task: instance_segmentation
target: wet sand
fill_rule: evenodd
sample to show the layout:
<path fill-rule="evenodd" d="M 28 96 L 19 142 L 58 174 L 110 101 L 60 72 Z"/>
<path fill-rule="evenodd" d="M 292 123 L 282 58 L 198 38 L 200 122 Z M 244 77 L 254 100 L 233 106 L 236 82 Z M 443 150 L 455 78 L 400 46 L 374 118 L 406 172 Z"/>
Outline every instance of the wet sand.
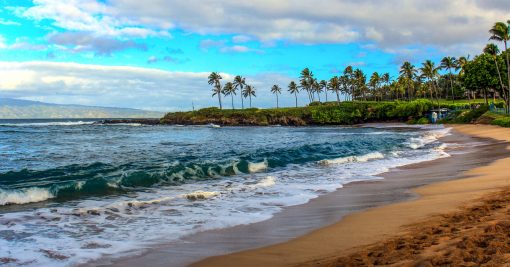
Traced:
<path fill-rule="evenodd" d="M 144 266 L 185 266 L 195 262 L 194 266 L 273 266 L 330 263 L 339 257 L 354 252 L 358 248 L 384 240 L 402 231 L 402 226 L 425 219 L 434 214 L 451 211 L 463 202 L 486 193 L 479 189 L 469 193 L 444 190 L 442 184 L 434 184 L 436 191 L 427 191 L 429 186 L 419 187 L 424 185 L 476 175 L 466 171 L 489 164 L 508 155 L 507 144 L 497 141 L 477 138 L 455 132 L 441 141 L 448 143 L 478 144 L 450 152 L 452 157 L 411 165 L 393 170 L 383 175 L 384 180 L 369 182 L 352 183 L 337 191 L 312 200 L 307 204 L 286 208 L 271 219 L 263 222 L 220 230 L 209 231 L 190 236 L 176 243 L 153 248 L 138 256 L 112 261 L 104 260 L 93 265 Z M 480 137 L 490 138 L 491 134 Z M 492 185 L 491 190 L 495 190 L 496 185 Z M 469 130 L 458 128 L 462 132 Z M 215 255 L 229 254 L 223 257 Z"/>

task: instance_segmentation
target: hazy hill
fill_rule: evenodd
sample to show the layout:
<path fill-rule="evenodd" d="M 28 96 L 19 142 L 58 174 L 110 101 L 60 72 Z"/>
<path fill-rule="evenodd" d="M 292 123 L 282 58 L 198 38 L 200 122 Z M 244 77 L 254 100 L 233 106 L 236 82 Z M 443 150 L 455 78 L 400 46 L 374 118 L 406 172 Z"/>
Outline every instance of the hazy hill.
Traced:
<path fill-rule="evenodd" d="M 121 108 L 100 107 L 76 105 L 67 105 L 51 104 L 42 102 L 5 98 L 0 98 L 0 119 L 18 119 L 41 118 L 159 118 L 163 116 L 164 112 L 155 112 L 135 109 Z"/>

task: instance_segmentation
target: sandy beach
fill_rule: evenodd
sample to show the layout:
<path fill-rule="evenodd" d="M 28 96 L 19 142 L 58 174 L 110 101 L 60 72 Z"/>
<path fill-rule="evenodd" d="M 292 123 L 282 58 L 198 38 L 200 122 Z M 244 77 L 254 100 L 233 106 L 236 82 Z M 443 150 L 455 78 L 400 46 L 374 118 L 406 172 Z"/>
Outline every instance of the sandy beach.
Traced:
<path fill-rule="evenodd" d="M 408 166 L 401 172 L 391 172 L 385 175 L 386 181 L 399 181 L 399 175 L 410 176 L 427 184 L 425 177 L 442 176 L 443 180 L 460 176 L 459 179 L 425 185 L 411 190 L 419 196 L 411 200 L 369 209 L 364 211 L 347 215 L 338 222 L 289 241 L 271 246 L 234 253 L 224 256 L 211 257 L 192 265 L 197 266 L 340 266 L 380 264 L 412 265 L 420 262 L 428 266 L 434 263 L 433 258 L 452 258 L 450 263 L 481 260 L 463 257 L 456 252 L 463 251 L 461 243 L 478 244 L 469 239 L 479 237 L 477 229 L 482 229 L 485 234 L 492 229 L 500 230 L 508 229 L 498 224 L 502 215 L 508 213 L 505 207 L 508 203 L 507 188 L 510 184 L 508 149 L 506 142 L 510 142 L 510 129 L 483 125 L 463 125 L 453 127 L 458 133 L 479 138 L 488 138 L 498 141 L 492 146 L 467 155 L 477 158 L 478 167 L 469 166 L 469 160 L 462 159 L 462 155 L 443 160 Z M 484 261 L 490 262 L 484 251 L 476 251 Z M 498 199 L 507 199 L 507 202 L 486 206 Z M 397 253 L 400 241 L 406 252 Z M 433 240 L 430 242 L 406 242 L 406 240 Z M 481 219 L 479 210 L 484 210 L 483 216 L 492 220 Z M 453 174 L 446 169 L 452 170 L 458 174 L 451 177 L 444 176 Z M 486 244 L 479 244 L 479 249 L 490 246 Z M 505 251 L 498 250 L 495 254 L 499 255 Z M 450 251 L 448 255 L 441 254 L 445 251 Z M 465 227 L 460 229 L 455 227 L 461 225 Z M 504 259 L 505 255 L 496 259 Z M 488 158 L 498 159 L 494 161 Z"/>

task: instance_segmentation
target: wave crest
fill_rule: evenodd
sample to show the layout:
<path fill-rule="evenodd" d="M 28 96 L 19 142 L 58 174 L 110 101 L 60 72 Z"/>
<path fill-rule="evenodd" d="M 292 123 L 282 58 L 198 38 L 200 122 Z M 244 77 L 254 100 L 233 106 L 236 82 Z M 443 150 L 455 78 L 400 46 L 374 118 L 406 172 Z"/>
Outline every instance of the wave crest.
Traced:
<path fill-rule="evenodd" d="M 380 159 L 385 158 L 383 154 L 379 152 L 372 152 L 374 153 L 370 153 L 360 156 L 350 156 L 327 160 L 322 160 L 318 162 L 321 165 L 325 165 L 342 164 L 356 162 L 366 162 L 370 160 L 376 159 Z"/>
<path fill-rule="evenodd" d="M 48 189 L 40 188 L 26 188 L 28 189 L 16 190 L 6 190 L 0 189 L 0 206 L 16 204 L 24 204 L 44 201 L 55 197 Z"/>

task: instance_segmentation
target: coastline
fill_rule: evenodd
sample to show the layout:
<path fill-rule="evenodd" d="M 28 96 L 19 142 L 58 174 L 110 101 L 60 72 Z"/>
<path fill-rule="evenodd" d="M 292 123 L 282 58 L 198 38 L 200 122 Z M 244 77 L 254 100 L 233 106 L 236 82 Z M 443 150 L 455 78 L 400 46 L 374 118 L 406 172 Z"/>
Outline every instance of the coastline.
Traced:
<path fill-rule="evenodd" d="M 468 148 L 466 153 L 443 159 L 427 162 L 414 164 L 392 170 L 382 175 L 386 179 L 373 182 L 358 182 L 349 184 L 337 191 L 312 200 L 306 204 L 286 208 L 271 219 L 263 222 L 219 230 L 215 230 L 199 233 L 186 238 L 179 244 L 168 244 L 153 248 L 136 257 L 130 256 L 119 259 L 103 259 L 90 265 L 136 266 L 142 264 L 149 264 L 153 266 L 186 266 L 198 260 L 206 259 L 194 265 L 224 265 L 229 262 L 242 265 L 252 263 L 257 266 L 263 263 L 247 258 L 246 262 L 238 257 L 245 258 L 246 253 L 257 253 L 269 248 L 270 255 L 273 248 L 298 240 L 317 231 L 330 227 L 349 214 L 388 204 L 416 198 L 416 194 L 408 189 L 444 180 L 439 173 L 446 172 L 451 179 L 460 178 L 458 172 L 489 163 L 501 155 L 494 155 L 482 158 L 474 156 L 481 148 Z M 419 170 L 425 171 L 432 165 L 441 171 L 431 176 L 419 179 L 403 179 L 402 174 Z M 444 138 L 443 142 L 472 142 L 473 138 L 455 133 L 451 136 Z M 502 153 L 506 152 L 505 147 L 490 141 L 484 148 L 486 154 L 496 150 Z M 268 257 L 264 256 L 269 262 L 273 259 L 273 265 L 281 265 L 284 256 Z M 460 169 L 447 168 L 450 161 L 462 162 Z M 309 253 L 294 252 L 290 254 L 308 255 Z M 230 255 L 208 258 L 208 257 L 223 254 Z M 311 258 L 297 260 L 301 263 Z M 248 251 L 233 253 L 247 249 Z M 296 262 L 286 262 L 291 265 Z M 437 167 L 443 165 L 442 169 Z"/>
<path fill-rule="evenodd" d="M 497 193 L 510 184 L 510 180 L 506 173 L 502 172 L 510 162 L 508 155 L 508 142 L 510 142 L 510 129 L 493 126 L 460 125 L 462 126 L 452 126 L 457 133 L 475 138 L 490 138 L 494 140 L 493 145 L 503 150 L 498 151 L 494 148 L 484 152 L 478 150 L 475 155 L 479 160 L 478 167 L 468 166 L 462 161 L 456 161 L 460 165 L 451 166 L 462 173 L 450 180 L 423 185 L 411 190 L 420 197 L 414 199 L 381 206 L 350 214 L 330 226 L 324 227 L 287 242 L 275 245 L 230 254 L 222 256 L 211 257 L 193 264 L 192 266 L 307 266 L 334 265 L 336 259 L 345 256 L 361 251 L 376 243 L 385 241 L 392 237 L 397 237 L 408 234 L 410 230 L 408 226 L 419 223 L 437 215 L 455 212 L 465 205 L 479 203 L 482 197 Z M 418 171 L 433 167 L 432 175 L 441 171 L 437 160 L 403 167 L 401 172 L 397 171 L 389 172 L 384 175 L 386 181 L 392 180 L 400 174 L 420 176 Z M 494 157 L 497 153 L 496 161 L 481 162 L 488 156 Z M 448 159 L 460 159 L 454 156 Z"/>

